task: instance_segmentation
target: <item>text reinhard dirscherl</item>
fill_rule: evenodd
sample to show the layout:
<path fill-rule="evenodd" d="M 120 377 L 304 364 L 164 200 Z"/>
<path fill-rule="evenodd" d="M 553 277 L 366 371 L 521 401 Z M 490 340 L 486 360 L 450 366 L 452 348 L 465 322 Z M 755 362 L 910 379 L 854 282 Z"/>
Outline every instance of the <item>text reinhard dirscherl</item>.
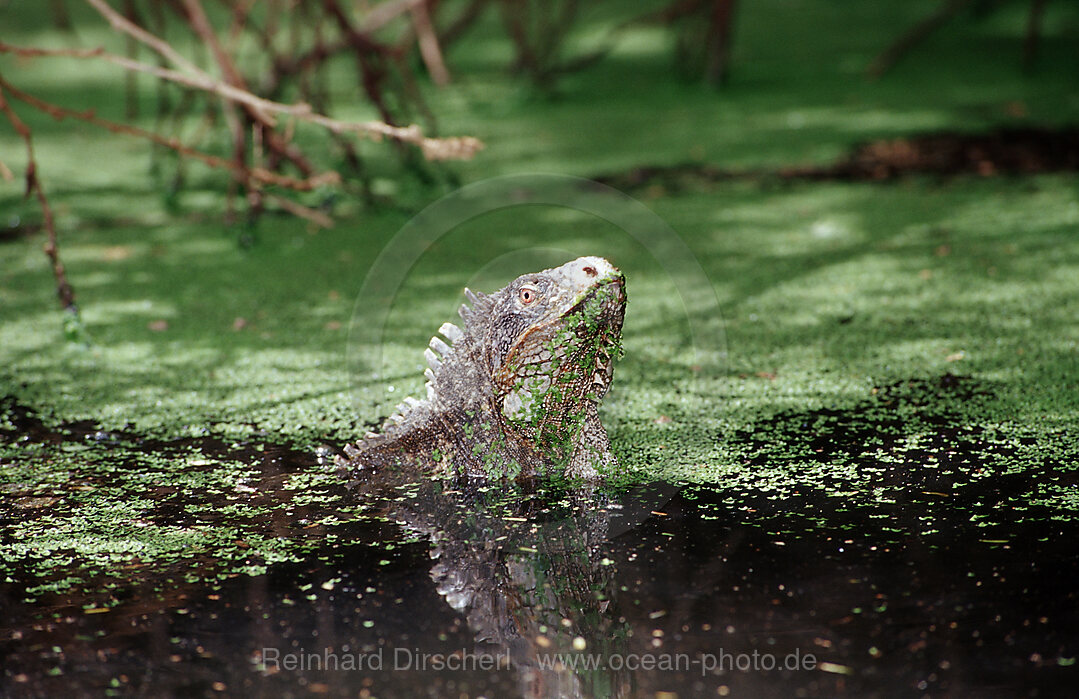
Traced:
<path fill-rule="evenodd" d="M 461 649 L 452 653 L 430 653 L 408 648 L 380 648 L 369 653 L 338 652 L 330 648 L 315 653 L 300 649 L 282 653 L 280 648 L 264 647 L 256 663 L 261 672 L 356 671 L 439 671 L 460 672 L 489 671 L 508 668 L 511 664 L 508 650 L 491 653 L 479 653 Z M 719 649 L 718 653 L 702 653 L 694 655 L 683 653 L 540 653 L 535 656 L 535 664 L 541 669 L 636 671 L 661 671 L 713 673 L 728 672 L 760 672 L 814 670 L 819 662 L 814 655 L 796 650 L 782 656 L 754 651 L 747 653 L 732 653 Z"/>

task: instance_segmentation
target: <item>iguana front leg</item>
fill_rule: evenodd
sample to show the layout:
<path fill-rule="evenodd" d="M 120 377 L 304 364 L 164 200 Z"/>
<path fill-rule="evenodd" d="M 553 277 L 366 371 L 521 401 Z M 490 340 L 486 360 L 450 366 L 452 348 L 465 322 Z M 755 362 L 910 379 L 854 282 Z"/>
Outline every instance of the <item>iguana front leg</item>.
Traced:
<path fill-rule="evenodd" d="M 599 470 L 605 471 L 617 466 L 617 460 L 610 450 L 609 438 L 599 418 L 597 403 L 589 402 L 585 410 L 585 418 L 576 440 L 575 448 L 568 465 L 566 473 L 568 477 L 589 480 L 599 480 Z"/>

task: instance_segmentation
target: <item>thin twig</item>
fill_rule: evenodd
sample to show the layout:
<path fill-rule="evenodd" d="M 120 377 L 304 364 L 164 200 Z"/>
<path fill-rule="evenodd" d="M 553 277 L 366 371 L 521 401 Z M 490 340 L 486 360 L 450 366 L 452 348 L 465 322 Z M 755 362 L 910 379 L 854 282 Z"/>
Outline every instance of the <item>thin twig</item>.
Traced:
<path fill-rule="evenodd" d="M 70 32 L 72 28 L 71 22 L 64 0 L 50 0 L 50 8 L 54 23 L 57 29 Z"/>
<path fill-rule="evenodd" d="M 731 49 L 731 40 L 735 7 L 735 0 L 713 0 L 707 44 L 707 60 L 706 77 L 714 85 L 722 85 L 728 81 Z"/>
<path fill-rule="evenodd" d="M 138 119 L 138 87 L 137 83 L 138 75 L 129 71 L 125 76 L 125 115 L 127 120 L 132 121 Z M 124 0 L 125 13 L 130 21 L 135 22 L 138 12 L 134 0 Z M 125 46 L 127 56 L 132 59 L 136 58 L 138 50 L 138 42 L 131 37 L 128 37 Z"/>
<path fill-rule="evenodd" d="M 234 171 L 238 167 L 233 161 L 192 149 L 175 138 L 168 137 L 130 125 L 110 121 L 95 116 L 92 110 L 80 111 L 72 110 L 49 103 L 15 88 L 0 75 L 0 88 L 6 89 L 12 97 L 58 120 L 71 118 L 95 125 L 113 132 L 145 139 L 176 152 L 180 155 L 196 159 L 211 167 Z M 308 178 L 295 178 L 278 174 L 262 168 L 249 168 L 248 173 L 250 178 L 267 185 L 275 185 L 298 191 L 309 191 L 325 185 L 338 184 L 341 176 L 335 171 L 327 171 Z"/>
<path fill-rule="evenodd" d="M 85 0 L 105 18 L 114 29 L 128 35 L 144 44 L 161 55 L 178 68 L 199 75 L 206 75 L 198 67 L 176 51 L 165 41 L 134 24 L 115 11 L 110 5 L 103 0 Z"/>
<path fill-rule="evenodd" d="M 423 5 L 426 0 L 393 0 L 377 5 L 368 12 L 364 17 L 362 24 L 358 27 L 358 31 L 366 34 L 370 34 L 380 29 L 394 19 L 399 16 L 414 9 L 417 5 Z"/>
<path fill-rule="evenodd" d="M 291 214 L 309 221 L 323 228 L 331 228 L 335 225 L 333 219 L 318 210 L 302 205 L 292 200 L 276 195 L 269 195 L 268 198 L 287 212 Z"/>
<path fill-rule="evenodd" d="M 394 121 L 394 117 L 385 99 L 382 87 L 386 77 L 385 62 L 388 51 L 368 35 L 354 26 L 347 12 L 334 0 L 323 0 L 323 5 L 326 12 L 334 21 L 354 52 L 361 83 L 368 97 L 378 110 L 384 122 L 391 125 Z"/>
<path fill-rule="evenodd" d="M 26 184 L 26 193 L 28 197 L 32 192 L 36 197 L 41 208 L 48 238 L 44 246 L 44 251 L 50 260 L 57 285 L 57 293 L 64 310 L 77 314 L 77 310 L 74 291 L 67 279 L 65 269 L 59 257 L 58 238 L 52 210 L 37 174 L 37 167 L 33 148 L 32 133 L 29 127 L 23 122 L 6 101 L 3 88 L 9 88 L 0 75 L 0 109 L 14 129 L 24 141 L 27 153 Z"/>
<path fill-rule="evenodd" d="M 427 2 L 418 2 L 410 9 L 412 22 L 416 34 L 421 56 L 434 83 L 440 87 L 447 85 L 450 81 L 450 74 L 445 64 L 439 44 L 437 35 L 432 24 Z"/>
<path fill-rule="evenodd" d="M 1036 61 L 1041 31 L 1041 25 L 1047 0 L 1031 0 L 1031 4 L 1028 19 L 1023 48 L 1023 65 L 1026 70 L 1032 69 Z"/>
<path fill-rule="evenodd" d="M 440 46 L 444 49 L 461 37 L 466 31 L 472 27 L 489 4 L 490 0 L 473 0 L 439 35 Z"/>
<path fill-rule="evenodd" d="M 514 68 L 533 76 L 539 76 L 541 67 L 530 41 L 526 27 L 526 17 L 527 7 L 518 0 L 502 0 L 499 4 L 504 27 L 507 33 L 513 41 L 516 52 Z"/>
<path fill-rule="evenodd" d="M 962 11 L 973 0 L 947 0 L 939 9 L 916 24 L 873 60 L 867 70 L 867 75 L 873 79 L 878 79 L 891 69 L 915 46 Z"/>
<path fill-rule="evenodd" d="M 182 4 L 187 14 L 188 21 L 195 34 L 210 50 L 225 80 L 229 84 L 242 89 L 246 88 L 244 80 L 231 59 L 220 43 L 199 0 L 182 0 Z"/>
<path fill-rule="evenodd" d="M 246 86 L 239 72 L 220 44 L 199 1 L 195 0 L 182 0 L 189 24 L 202 43 L 209 48 L 226 83 L 243 91 Z M 261 209 L 261 195 L 257 186 L 248 176 L 246 125 L 241 118 L 237 105 L 226 100 L 224 104 L 224 113 L 233 141 L 233 159 L 236 165 L 234 173 L 237 181 L 246 186 L 248 199 L 252 210 L 256 212 Z M 262 111 L 248 106 L 244 111 L 252 122 L 273 127 L 273 120 Z M 231 218 L 232 187 L 230 187 L 227 216 Z"/>
<path fill-rule="evenodd" d="M 302 121 L 318 125 L 334 133 L 346 133 L 378 140 L 384 137 L 394 140 L 419 146 L 427 157 L 433 160 L 456 159 L 469 159 L 485 146 L 480 140 L 473 137 L 427 138 L 417 125 L 395 126 L 381 121 L 355 122 L 343 122 L 314 112 L 310 105 L 303 103 L 285 104 L 264 99 L 206 76 L 194 76 L 128 59 L 124 57 L 106 52 L 102 48 L 84 50 L 68 49 L 48 49 L 16 47 L 0 42 L 0 52 L 26 56 L 64 56 L 80 58 L 96 58 L 110 62 L 129 70 L 139 71 L 188 87 L 219 95 L 235 102 L 246 104 L 265 111 L 291 116 Z"/>
<path fill-rule="evenodd" d="M 249 17 L 252 10 L 258 0 L 244 0 L 241 2 L 237 2 L 232 8 L 232 22 L 229 31 L 229 36 L 230 48 L 235 49 L 235 45 L 248 23 Z M 225 2 L 225 7 L 228 8 L 232 3 Z"/>

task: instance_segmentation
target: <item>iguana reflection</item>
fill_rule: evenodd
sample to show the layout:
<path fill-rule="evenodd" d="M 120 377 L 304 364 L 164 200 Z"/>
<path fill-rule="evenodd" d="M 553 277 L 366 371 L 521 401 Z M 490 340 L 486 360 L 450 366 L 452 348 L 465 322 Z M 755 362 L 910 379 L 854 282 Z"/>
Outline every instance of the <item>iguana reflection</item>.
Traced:
<path fill-rule="evenodd" d="M 407 533 L 423 536 L 431 542 L 431 578 L 446 603 L 465 617 L 476 642 L 475 652 L 506 659 L 517 676 L 522 697 L 621 697 L 630 692 L 630 674 L 609 669 L 610 657 L 622 654 L 629 628 L 619 619 L 614 586 L 614 566 L 604 552 L 611 505 L 606 497 L 590 488 L 571 488 L 558 494 L 531 491 L 530 484 L 519 483 L 508 489 L 457 481 L 430 480 L 393 488 L 393 495 L 380 500 L 379 511 L 397 522 Z"/>

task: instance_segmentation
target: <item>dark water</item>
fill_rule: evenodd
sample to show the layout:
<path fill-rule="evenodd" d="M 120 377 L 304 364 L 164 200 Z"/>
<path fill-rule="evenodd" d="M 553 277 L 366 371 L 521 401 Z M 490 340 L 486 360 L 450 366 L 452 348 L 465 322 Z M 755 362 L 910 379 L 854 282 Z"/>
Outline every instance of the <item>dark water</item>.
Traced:
<path fill-rule="evenodd" d="M 274 565 L 265 576 L 235 576 L 217 585 L 155 585 L 145 570 L 122 587 L 117 605 L 103 612 L 75 593 L 24 603 L 25 591 L 13 583 L 0 584 L 0 696 L 154 695 L 484 697 L 535 696 L 1069 696 L 1079 679 L 1074 663 L 1079 643 L 1079 526 L 1069 519 L 1000 513 L 991 531 L 972 523 L 981 508 L 1007 508 L 1008 493 L 1024 490 L 1006 475 L 967 482 L 901 474 L 904 464 L 895 461 L 883 476 L 900 496 L 892 503 L 853 503 L 809 487 L 781 497 L 656 484 L 622 492 L 583 491 L 537 485 L 505 491 L 461 483 L 423 483 L 381 496 L 371 515 L 334 528 L 338 537 L 312 549 L 301 562 Z M 811 422 L 805 446 L 826 458 L 857 459 L 912 419 L 907 408 L 903 425 L 866 425 L 867 410 L 777 416 L 743 439 L 753 448 L 747 469 L 770 457 L 769 430 L 790 433 Z M 988 459 L 988 440 L 976 432 L 951 433 L 949 415 L 927 408 L 919 419 L 930 425 L 940 415 L 938 438 L 920 441 L 912 458 Z M 953 390 L 954 381 L 895 389 L 876 400 L 886 408 L 915 405 L 928 388 Z M 262 456 L 285 472 L 311 465 L 309 456 L 281 449 Z M 295 531 L 318 537 L 322 530 L 294 522 Z"/>

